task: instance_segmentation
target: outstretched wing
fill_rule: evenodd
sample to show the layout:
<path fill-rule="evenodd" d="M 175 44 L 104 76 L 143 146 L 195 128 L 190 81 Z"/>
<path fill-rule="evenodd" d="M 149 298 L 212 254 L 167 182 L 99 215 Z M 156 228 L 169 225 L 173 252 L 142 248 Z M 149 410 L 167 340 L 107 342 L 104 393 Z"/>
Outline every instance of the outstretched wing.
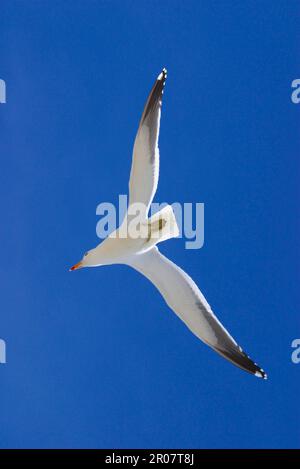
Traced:
<path fill-rule="evenodd" d="M 159 155 L 158 142 L 162 100 L 163 90 L 167 76 L 167 72 L 164 68 L 156 80 L 156 81 L 149 95 L 144 109 L 135 140 L 133 151 L 133 157 L 129 185 L 129 206 L 135 203 L 142 203 L 145 207 L 145 217 L 147 216 L 149 208 L 157 188 L 159 172 Z"/>
<path fill-rule="evenodd" d="M 222 325 L 212 311 L 211 308 L 195 283 L 184 271 L 171 261 L 160 253 L 156 246 L 148 252 L 133 257 L 129 264 L 131 266 L 148 278 L 156 287 L 160 292 L 168 305 L 180 318 L 195 335 L 218 353 L 231 362 L 242 369 L 259 377 L 266 379 L 267 375 L 259 366 L 250 359 Z"/>

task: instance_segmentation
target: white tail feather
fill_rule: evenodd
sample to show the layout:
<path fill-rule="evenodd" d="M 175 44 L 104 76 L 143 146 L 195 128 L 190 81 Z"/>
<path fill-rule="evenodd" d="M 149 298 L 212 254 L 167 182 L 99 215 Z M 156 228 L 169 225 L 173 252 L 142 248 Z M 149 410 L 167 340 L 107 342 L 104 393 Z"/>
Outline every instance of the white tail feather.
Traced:
<path fill-rule="evenodd" d="M 179 236 L 179 231 L 177 223 L 172 207 L 168 205 L 156 213 L 148 220 L 149 232 L 147 243 L 154 245 L 165 240 L 175 237 Z"/>

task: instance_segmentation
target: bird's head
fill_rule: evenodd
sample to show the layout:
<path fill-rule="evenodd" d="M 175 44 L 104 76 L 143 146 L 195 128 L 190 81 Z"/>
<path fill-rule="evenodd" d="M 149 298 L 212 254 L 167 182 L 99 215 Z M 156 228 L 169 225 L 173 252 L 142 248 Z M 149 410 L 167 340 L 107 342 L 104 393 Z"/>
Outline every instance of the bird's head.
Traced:
<path fill-rule="evenodd" d="M 85 267 L 94 267 L 113 264 L 119 259 L 119 251 L 117 248 L 119 244 L 114 238 L 106 237 L 99 245 L 85 253 L 80 261 L 69 269 L 71 271 L 79 269 Z"/>
<path fill-rule="evenodd" d="M 93 267 L 101 265 L 95 255 L 95 249 L 91 249 L 91 250 L 86 252 L 83 256 L 81 260 L 70 268 L 69 270 L 71 271 L 79 269 L 85 267 Z"/>

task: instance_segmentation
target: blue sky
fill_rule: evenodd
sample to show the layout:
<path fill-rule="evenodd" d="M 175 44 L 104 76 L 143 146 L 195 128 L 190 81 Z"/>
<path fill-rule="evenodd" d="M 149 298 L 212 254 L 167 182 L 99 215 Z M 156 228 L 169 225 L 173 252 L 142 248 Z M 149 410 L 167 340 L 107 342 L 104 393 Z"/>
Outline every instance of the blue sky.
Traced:
<path fill-rule="evenodd" d="M 53 447 L 80 448 L 156 448 L 290 448 L 299 446 L 299 366 L 291 362 L 291 341 L 300 336 L 299 311 L 299 105 L 291 103 L 291 82 L 300 75 L 299 46 L 299 3 L 295 1 L 112 1 L 5 1 L 1 2 L 0 39 L 0 77 L 7 83 L 7 104 L 0 104 L 0 138 L 1 282 L 0 337 L 7 343 L 7 363 L 0 366 L 0 446 L 4 448 Z M 119 266 L 68 272 L 68 268 L 96 243 L 96 206 L 103 201 L 117 202 L 119 194 L 127 193 L 132 144 L 147 93 L 163 65 L 169 69 L 160 130 L 161 176 L 155 201 L 205 202 L 205 245 L 198 251 L 185 250 L 183 240 L 169 240 L 160 249 L 194 278 L 219 317 L 242 346 L 270 375 L 266 383 L 232 366 L 195 338 L 169 309 L 153 286 L 131 269 Z"/>

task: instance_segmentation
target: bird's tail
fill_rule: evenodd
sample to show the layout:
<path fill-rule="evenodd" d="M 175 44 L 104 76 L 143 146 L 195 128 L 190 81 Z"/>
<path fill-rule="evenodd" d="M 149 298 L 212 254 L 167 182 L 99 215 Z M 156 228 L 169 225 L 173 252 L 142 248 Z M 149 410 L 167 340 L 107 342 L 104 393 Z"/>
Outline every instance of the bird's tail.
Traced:
<path fill-rule="evenodd" d="M 171 206 L 167 205 L 161 210 L 153 215 L 148 221 L 148 237 L 147 241 L 149 244 L 154 245 L 162 241 L 175 237 L 179 236 L 179 230 L 175 216 L 175 215 Z"/>

